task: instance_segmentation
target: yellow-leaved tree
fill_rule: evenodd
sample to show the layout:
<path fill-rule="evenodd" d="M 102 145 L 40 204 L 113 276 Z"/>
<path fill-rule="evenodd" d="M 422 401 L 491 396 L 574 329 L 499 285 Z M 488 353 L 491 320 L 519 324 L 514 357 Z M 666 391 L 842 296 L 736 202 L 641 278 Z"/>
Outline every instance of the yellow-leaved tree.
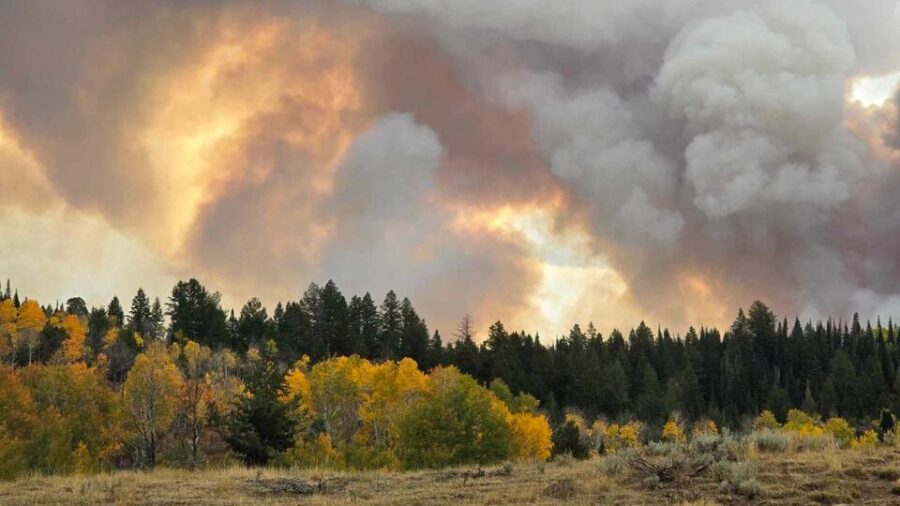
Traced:
<path fill-rule="evenodd" d="M 526 413 L 515 413 L 510 415 L 509 422 L 512 428 L 514 445 L 511 457 L 519 459 L 532 460 L 547 460 L 551 454 L 552 444 L 551 440 L 552 432 L 548 422 L 545 416 Z"/>
<path fill-rule="evenodd" d="M 184 379 L 181 409 L 186 424 L 188 445 L 191 453 L 191 467 L 196 468 L 199 462 L 199 449 L 201 437 L 206 426 L 207 415 L 209 407 L 214 404 L 214 396 L 212 388 L 212 379 L 207 375 L 212 365 L 212 353 L 210 349 L 193 341 L 189 340 L 182 346 L 176 343 L 172 347 L 172 354 L 180 361 L 184 375 Z"/>
<path fill-rule="evenodd" d="M 37 418 L 33 400 L 30 393 L 14 370 L 10 367 L 0 365 L 0 385 L 2 385 L 2 395 L 0 395 L 0 479 L 7 479 L 14 478 L 23 474 L 27 471 L 27 463 L 25 459 L 25 445 L 31 433 L 37 422 Z"/>
<path fill-rule="evenodd" d="M 178 401 L 184 382 L 181 374 L 163 345 L 159 343 L 152 343 L 144 353 L 137 356 L 124 384 L 123 399 L 126 409 L 130 415 L 127 419 L 128 425 L 134 432 L 137 437 L 136 452 L 137 460 L 150 469 L 155 466 L 160 436 L 171 424 L 176 414 Z"/>
<path fill-rule="evenodd" d="M 81 466 L 82 470 L 99 468 L 102 464 L 118 453 L 121 436 L 118 398 L 106 383 L 101 373 L 81 362 L 72 364 L 58 365 L 37 364 L 21 369 L 19 374 L 31 393 L 40 421 L 40 426 L 31 437 L 26 453 L 31 468 L 47 473 L 70 472 Z"/>
<path fill-rule="evenodd" d="M 412 359 L 374 364 L 357 356 L 329 359 L 310 368 L 308 358 L 301 359 L 286 377 L 286 396 L 299 403 L 297 417 L 304 420 L 294 447 L 285 456 L 288 464 L 304 466 L 342 466 L 360 468 L 434 467 L 472 462 L 484 463 L 507 459 L 546 459 L 551 453 L 551 431 L 545 416 L 534 413 L 538 402 L 528 395 L 504 396 L 514 401 L 518 411 L 513 412 L 503 400 L 455 368 L 437 368 L 427 376 Z"/>
<path fill-rule="evenodd" d="M 61 352 L 62 361 L 68 363 L 82 362 L 86 359 L 87 350 L 85 344 L 87 329 L 83 321 L 76 315 L 69 314 L 65 316 L 62 321 L 61 326 L 66 333 L 67 337 L 63 344 Z"/>
<path fill-rule="evenodd" d="M 37 302 L 33 300 L 26 300 L 19 309 L 16 321 L 16 328 L 18 336 L 18 342 L 22 343 L 26 346 L 28 354 L 28 365 L 32 363 L 34 351 L 39 344 L 40 333 L 48 320 L 43 310 Z"/>
<path fill-rule="evenodd" d="M 11 299 L 5 299 L 0 302 L 0 358 L 8 359 L 11 365 L 15 363 L 15 355 L 17 350 L 18 340 L 16 327 L 17 309 Z"/>

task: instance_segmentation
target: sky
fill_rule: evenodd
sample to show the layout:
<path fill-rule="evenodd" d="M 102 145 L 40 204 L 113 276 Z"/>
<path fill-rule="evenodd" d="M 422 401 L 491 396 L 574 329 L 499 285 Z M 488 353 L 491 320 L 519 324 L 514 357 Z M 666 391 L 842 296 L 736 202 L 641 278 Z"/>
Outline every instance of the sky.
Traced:
<path fill-rule="evenodd" d="M 900 317 L 900 127 L 897 112 L 900 71 L 900 9 L 896 0 L 773 0 L 571 1 L 395 0 L 204 1 L 4 0 L 0 5 L 0 274 L 21 292 L 46 304 L 81 295 L 90 304 L 104 304 L 115 294 L 128 301 L 139 287 L 164 299 L 178 279 L 197 278 L 237 309 L 253 295 L 268 305 L 299 298 L 309 283 L 333 279 L 346 295 L 370 292 L 379 301 L 389 289 L 409 297 L 430 326 L 450 335 L 463 314 L 471 313 L 482 333 L 495 320 L 551 338 L 592 320 L 603 332 L 644 321 L 683 333 L 689 325 L 728 325 L 738 308 L 762 298 L 780 315 Z"/>

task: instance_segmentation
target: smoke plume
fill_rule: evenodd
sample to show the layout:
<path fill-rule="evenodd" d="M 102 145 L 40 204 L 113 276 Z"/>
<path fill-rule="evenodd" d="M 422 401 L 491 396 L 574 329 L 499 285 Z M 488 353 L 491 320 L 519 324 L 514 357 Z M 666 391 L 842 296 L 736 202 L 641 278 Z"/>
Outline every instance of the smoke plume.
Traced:
<path fill-rule="evenodd" d="M 600 329 L 633 324 L 638 317 L 676 327 L 727 322 L 734 308 L 761 297 L 781 312 L 812 317 L 858 311 L 865 317 L 900 313 L 900 153 L 897 96 L 869 108 L 852 99 L 855 80 L 900 71 L 900 23 L 897 1 L 816 0 L 741 2 L 736 0 L 610 1 L 361 0 L 281 2 L 68 2 L 62 5 L 16 0 L 0 5 L 0 205 L 8 219 L 0 227 L 0 270 L 44 298 L 127 296 L 140 285 L 162 291 L 179 277 L 198 276 L 236 306 L 254 294 L 269 302 L 299 297 L 307 283 L 332 278 L 347 292 L 381 295 L 390 288 L 409 296 L 427 319 L 447 332 L 466 311 L 484 325 L 499 317 L 516 327 L 556 334 L 576 320 L 594 320 Z"/>

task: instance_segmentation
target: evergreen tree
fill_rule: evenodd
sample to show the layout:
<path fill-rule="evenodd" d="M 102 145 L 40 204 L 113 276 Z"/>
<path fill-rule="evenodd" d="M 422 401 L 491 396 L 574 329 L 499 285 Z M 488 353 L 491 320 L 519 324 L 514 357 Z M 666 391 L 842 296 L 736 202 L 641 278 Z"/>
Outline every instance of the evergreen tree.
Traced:
<path fill-rule="evenodd" d="M 234 406 L 234 413 L 225 420 L 223 437 L 229 446 L 249 466 L 264 466 L 277 454 L 291 447 L 294 442 L 294 431 L 297 421 L 292 414 L 295 409 L 295 401 L 284 401 L 286 389 L 283 376 L 277 362 L 277 349 L 273 341 L 268 341 L 261 349 L 258 357 L 250 358 L 243 373 L 244 384 L 248 395 L 241 396 Z"/>
<path fill-rule="evenodd" d="M 666 414 L 665 404 L 657 374 L 654 368 L 649 363 L 644 365 L 643 391 L 637 401 L 636 411 L 640 419 L 651 424 L 657 424 L 662 422 Z"/>
<path fill-rule="evenodd" d="M 213 349 L 218 349 L 229 344 L 229 335 L 225 312 L 220 308 L 220 295 L 216 293 L 210 293 L 195 278 L 185 282 L 180 280 L 173 289 L 167 304 L 167 313 L 171 321 L 170 332 L 173 337 L 179 337 L 183 340 L 190 340 Z"/>
<path fill-rule="evenodd" d="M 379 351 L 378 358 L 383 359 L 395 359 L 400 357 L 400 342 L 403 326 L 402 316 L 399 303 L 396 295 L 392 289 L 387 294 L 380 308 L 379 315 L 380 328 L 379 331 Z"/>
<path fill-rule="evenodd" d="M 299 302 L 288 302 L 285 306 L 283 315 L 276 320 L 276 341 L 281 359 L 284 363 L 292 364 L 304 355 L 311 356 L 316 351 L 312 349 L 311 325 L 310 316 Z"/>
<path fill-rule="evenodd" d="M 429 349 L 429 338 L 427 326 L 423 320 L 419 317 L 408 298 L 404 298 L 401 304 L 401 326 L 400 347 L 402 356 L 413 359 L 419 365 L 421 369 L 426 370 L 428 365 Z"/>
<path fill-rule="evenodd" d="M 429 343 L 429 358 L 427 366 L 428 369 L 441 365 L 446 365 L 445 356 L 445 352 L 442 338 L 439 330 L 435 329 L 435 330 Z"/>
<path fill-rule="evenodd" d="M 470 314 L 465 314 L 458 327 L 455 336 L 457 338 L 452 350 L 453 362 L 459 369 L 463 373 L 476 376 L 479 368 L 478 348 L 474 340 L 474 325 Z"/>
<path fill-rule="evenodd" d="M 88 318 L 89 312 L 87 306 L 84 300 L 80 297 L 69 298 L 66 302 L 66 313 L 84 318 Z"/>
<path fill-rule="evenodd" d="M 91 352 L 92 357 L 98 355 L 103 349 L 104 339 L 111 327 L 109 318 L 105 308 L 101 307 L 92 309 L 88 318 L 88 331 L 86 343 Z"/>
<path fill-rule="evenodd" d="M 110 302 L 108 306 L 107 311 L 108 316 L 111 320 L 112 326 L 117 327 L 122 327 L 125 323 L 124 312 L 118 298 L 114 296 Z"/>
<path fill-rule="evenodd" d="M 254 297 L 249 300 L 243 307 L 240 312 L 240 316 L 238 320 L 238 333 L 241 349 L 246 350 L 256 346 L 267 339 L 268 335 L 269 323 L 267 312 L 260 301 Z"/>
<path fill-rule="evenodd" d="M 156 340 L 160 340 L 165 338 L 165 316 L 159 299 L 158 297 L 154 299 L 150 314 L 150 326 L 149 324 L 150 332 L 149 331 L 150 337 Z"/>
<path fill-rule="evenodd" d="M 566 422 L 554 431 L 552 437 L 552 455 L 557 456 L 567 454 L 579 460 L 586 460 L 590 455 L 590 446 L 587 440 L 583 438 L 578 427 L 572 420 Z"/>
<path fill-rule="evenodd" d="M 317 323 L 322 326 L 320 333 L 324 339 L 326 356 L 348 356 L 354 351 L 348 330 L 348 306 L 345 298 L 332 280 L 329 280 L 323 288 L 320 295 L 321 311 L 321 318 Z"/>
<path fill-rule="evenodd" d="M 143 289 L 139 288 L 135 296 L 132 300 L 128 321 L 129 325 L 133 331 L 139 333 L 141 336 L 150 337 L 153 331 L 152 312 L 149 300 Z"/>
<path fill-rule="evenodd" d="M 326 326 L 325 322 L 324 307 L 321 294 L 322 290 L 317 284 L 311 283 L 305 292 L 300 302 L 300 306 L 305 314 L 305 318 L 308 323 L 309 331 L 305 336 L 299 347 L 302 351 L 302 353 L 308 355 L 314 362 L 327 357 L 328 353 L 325 331 Z"/>

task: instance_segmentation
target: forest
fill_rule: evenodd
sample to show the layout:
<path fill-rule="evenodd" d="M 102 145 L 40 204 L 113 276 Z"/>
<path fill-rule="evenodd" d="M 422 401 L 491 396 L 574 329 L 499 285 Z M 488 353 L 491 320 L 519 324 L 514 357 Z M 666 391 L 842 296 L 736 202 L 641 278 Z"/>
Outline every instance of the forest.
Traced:
<path fill-rule="evenodd" d="M 350 469 L 414 469 L 515 460 L 541 460 L 578 447 L 578 434 L 594 430 L 628 440 L 665 438 L 689 425 L 745 430 L 765 419 L 772 427 L 795 423 L 800 413 L 837 420 L 862 432 L 884 413 L 900 412 L 900 337 L 892 320 L 861 323 L 857 315 L 846 321 L 804 322 L 779 318 L 762 301 L 738 312 L 730 329 L 690 328 L 682 335 L 640 323 L 633 329 L 601 335 L 592 324 L 573 326 L 568 335 L 552 342 L 522 331 L 510 331 L 498 320 L 480 337 L 470 316 L 464 316 L 451 337 L 432 332 L 408 299 L 389 291 L 379 305 L 371 295 L 345 297 L 333 281 L 310 285 L 300 300 L 277 304 L 271 314 L 256 297 L 236 312 L 223 309 L 219 294 L 193 279 L 177 283 L 164 303 L 139 289 L 126 309 L 116 296 L 106 306 L 89 308 L 81 297 L 45 306 L 6 287 L 0 293 L 0 478 L 32 472 L 55 474 L 163 465 L 190 468 L 240 462 L 253 466 L 326 466 Z M 615 442 L 611 436 L 594 451 Z"/>

